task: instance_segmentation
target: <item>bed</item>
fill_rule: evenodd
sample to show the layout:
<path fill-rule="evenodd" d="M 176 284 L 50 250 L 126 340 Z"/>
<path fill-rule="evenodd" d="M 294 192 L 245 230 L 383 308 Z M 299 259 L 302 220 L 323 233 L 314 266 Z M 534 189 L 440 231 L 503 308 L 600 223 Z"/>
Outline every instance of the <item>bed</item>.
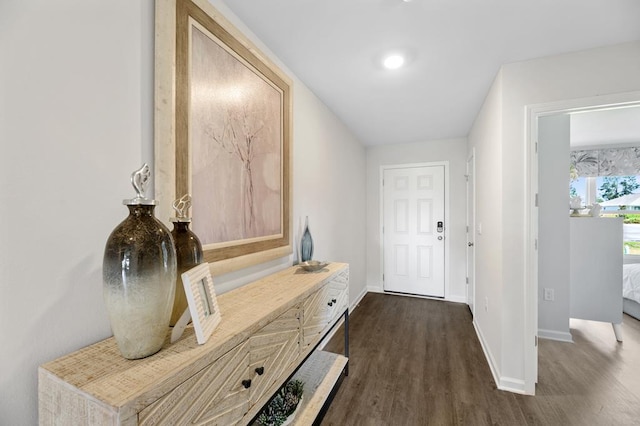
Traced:
<path fill-rule="evenodd" d="M 640 320 L 640 263 L 623 264 L 623 312 L 624 312 L 633 317 Z"/>

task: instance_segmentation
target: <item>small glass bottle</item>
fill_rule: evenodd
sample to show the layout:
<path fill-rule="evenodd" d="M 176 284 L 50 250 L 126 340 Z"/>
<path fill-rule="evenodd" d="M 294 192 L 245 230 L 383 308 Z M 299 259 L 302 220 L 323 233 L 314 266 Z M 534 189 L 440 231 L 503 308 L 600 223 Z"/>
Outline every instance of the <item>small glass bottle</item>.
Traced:
<path fill-rule="evenodd" d="M 147 164 L 133 173 L 131 179 L 137 194 L 136 198 L 122 202 L 129 208 L 129 216 L 114 229 L 106 243 L 103 261 L 103 294 L 115 340 L 122 355 L 129 359 L 138 359 L 154 354 L 160 350 L 166 338 L 174 299 L 177 268 L 175 246 L 170 232 L 153 214 L 156 202 L 145 197 L 145 191 L 151 174 Z"/>
<path fill-rule="evenodd" d="M 176 217 L 170 218 L 174 228 L 171 232 L 175 244 L 177 259 L 177 267 L 178 271 L 175 286 L 175 298 L 170 322 L 170 326 L 174 326 L 188 306 L 188 304 L 181 277 L 182 273 L 191 269 L 203 261 L 203 252 L 201 243 L 197 236 L 189 229 L 189 223 L 191 223 L 191 219 L 188 215 L 188 211 L 191 205 L 191 196 L 187 194 L 173 202 L 173 207 L 176 212 Z"/>

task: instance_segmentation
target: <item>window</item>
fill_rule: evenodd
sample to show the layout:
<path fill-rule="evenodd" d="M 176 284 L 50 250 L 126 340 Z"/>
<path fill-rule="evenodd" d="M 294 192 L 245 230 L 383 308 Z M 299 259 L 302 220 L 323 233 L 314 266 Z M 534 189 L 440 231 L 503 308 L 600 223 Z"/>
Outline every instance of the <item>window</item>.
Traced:
<path fill-rule="evenodd" d="M 595 203 L 601 203 L 618 198 L 625 194 L 640 192 L 640 175 L 633 176 L 619 176 L 577 177 L 570 182 L 570 196 L 581 196 L 583 206 L 589 206 Z M 624 216 L 623 235 L 623 252 L 628 255 L 640 255 L 640 194 L 638 194 L 637 201 L 627 198 L 626 205 L 604 206 L 601 215 L 606 216 Z"/>

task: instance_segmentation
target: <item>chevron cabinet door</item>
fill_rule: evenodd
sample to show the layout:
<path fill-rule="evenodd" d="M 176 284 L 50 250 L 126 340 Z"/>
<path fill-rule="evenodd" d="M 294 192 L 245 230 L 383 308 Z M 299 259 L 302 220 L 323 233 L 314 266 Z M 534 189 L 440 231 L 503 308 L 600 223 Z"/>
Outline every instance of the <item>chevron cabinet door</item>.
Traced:
<path fill-rule="evenodd" d="M 250 346 L 250 372 L 253 376 L 250 397 L 252 405 L 258 402 L 281 376 L 291 370 L 291 366 L 295 364 L 298 360 L 300 352 L 301 310 L 297 305 L 252 335 L 249 340 Z"/>
<path fill-rule="evenodd" d="M 349 276 L 348 267 L 333 278 L 324 286 L 306 299 L 303 304 L 303 349 L 314 343 L 318 343 L 318 338 L 337 317 L 344 313 L 348 305 L 348 286 Z"/>
<path fill-rule="evenodd" d="M 324 286 L 306 299 L 303 304 L 303 350 L 313 343 L 317 343 L 318 336 L 322 333 L 328 322 L 330 311 L 328 295 L 328 287 Z"/>

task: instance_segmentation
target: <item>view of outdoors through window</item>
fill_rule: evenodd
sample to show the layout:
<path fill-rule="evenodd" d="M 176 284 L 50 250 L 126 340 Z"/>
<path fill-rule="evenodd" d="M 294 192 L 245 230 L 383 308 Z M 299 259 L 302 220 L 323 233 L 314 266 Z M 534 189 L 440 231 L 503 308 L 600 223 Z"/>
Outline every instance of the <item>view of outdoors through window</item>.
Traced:
<path fill-rule="evenodd" d="M 603 203 L 623 197 L 615 206 L 603 206 L 602 216 L 624 216 L 624 239 L 623 248 L 625 254 L 640 255 L 640 175 L 635 176 L 621 176 L 579 177 L 572 180 L 570 184 L 570 196 L 580 196 L 585 206 L 593 205 L 595 203 Z M 632 213 L 620 214 L 619 210 L 631 211 L 638 210 L 638 214 Z"/>

